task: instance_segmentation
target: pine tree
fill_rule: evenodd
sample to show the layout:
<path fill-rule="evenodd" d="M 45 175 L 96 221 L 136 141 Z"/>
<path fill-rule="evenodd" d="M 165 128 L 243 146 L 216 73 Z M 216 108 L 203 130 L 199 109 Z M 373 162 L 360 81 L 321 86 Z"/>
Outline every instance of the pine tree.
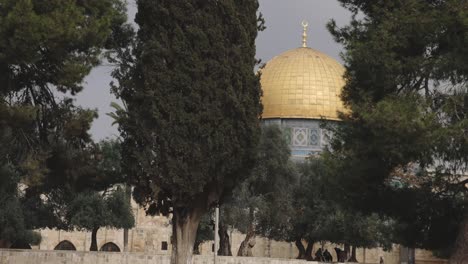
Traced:
<path fill-rule="evenodd" d="M 21 210 L 15 210 L 17 220 L 16 227 L 2 222 L 3 227 L 19 235 L 24 233 L 19 227 L 27 230 L 46 227 L 64 227 L 61 221 L 63 215 L 56 215 L 64 207 L 55 203 L 53 198 L 65 193 L 64 186 L 54 181 L 53 169 L 65 167 L 71 163 L 58 164 L 68 156 L 53 155 L 65 149 L 74 153 L 92 144 L 88 131 L 96 115 L 95 111 L 84 109 L 74 106 L 72 97 L 82 90 L 84 77 L 99 63 L 104 54 L 104 49 L 112 49 L 124 45 L 131 30 L 126 24 L 125 3 L 120 0 L 85 1 L 59 0 L 44 1 L 36 0 L 0 0 L 0 159 L 1 177 L 25 185 L 24 194 L 20 196 L 17 188 L 12 188 L 8 198 L 0 200 L 0 207 L 19 206 Z M 16 240 L 4 232 L 0 236 L 0 240 Z"/>
<path fill-rule="evenodd" d="M 129 109 L 120 121 L 120 128 L 125 142 L 124 152 L 126 165 L 131 171 L 128 175 L 134 175 L 134 196 L 136 201 L 148 208 L 149 213 L 160 212 L 173 215 L 173 248 L 172 263 L 190 263 L 198 225 L 202 216 L 212 207 L 220 203 L 223 195 L 247 175 L 252 166 L 259 133 L 259 119 L 261 112 L 259 78 L 254 74 L 255 60 L 255 43 L 258 27 L 257 11 L 259 3 L 255 0 L 203 1 L 166 1 L 139 0 L 136 20 L 139 30 L 134 49 L 122 51 L 120 61 L 121 66 L 114 74 L 120 83 L 114 88 Z"/>
<path fill-rule="evenodd" d="M 337 182 L 348 190 L 342 194 L 343 201 L 351 201 L 362 210 L 377 211 L 394 217 L 407 227 L 399 242 L 411 246 L 432 249 L 451 248 L 466 205 L 466 191 L 464 178 L 468 167 L 468 86 L 468 68 L 466 62 L 468 58 L 468 3 L 463 0 L 424 1 L 418 0 L 376 1 L 372 0 L 339 0 L 354 13 L 353 21 L 347 26 L 339 29 L 333 21 L 328 25 L 336 40 L 345 45 L 346 83 L 342 97 L 350 112 L 342 115 L 342 125 L 336 131 L 331 160 L 338 176 Z"/>

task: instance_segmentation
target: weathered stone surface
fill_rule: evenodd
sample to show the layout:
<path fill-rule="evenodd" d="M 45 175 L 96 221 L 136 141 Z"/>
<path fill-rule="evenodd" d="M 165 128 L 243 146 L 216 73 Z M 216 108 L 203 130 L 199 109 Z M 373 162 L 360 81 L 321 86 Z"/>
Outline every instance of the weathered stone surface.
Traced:
<path fill-rule="evenodd" d="M 88 253 L 79 251 L 88 251 L 91 243 L 91 232 L 68 232 L 53 230 L 40 230 L 42 237 L 41 245 L 32 248 L 43 250 L 35 253 L 33 257 L 25 253 L 26 257 L 15 251 L 0 255 L 0 264 L 21 263 L 28 263 L 29 258 L 34 258 L 33 263 L 56 263 L 47 261 L 52 259 L 58 263 L 79 263 L 102 264 L 111 263 L 124 264 L 128 263 L 145 264 L 155 263 L 170 264 L 171 244 L 171 235 L 172 231 L 170 219 L 162 216 L 147 216 L 144 210 L 132 202 L 136 223 L 135 228 L 129 230 L 128 243 L 128 251 L 133 254 L 118 254 Z M 260 237 L 256 237 L 256 243 L 252 249 L 253 257 L 277 258 L 270 260 L 255 258 L 220 258 L 219 264 L 255 264 L 274 264 L 296 264 L 295 259 L 298 255 L 298 251 L 294 243 L 274 241 Z M 385 264 L 400 264 L 400 247 L 395 245 L 391 252 L 386 252 L 379 248 L 373 249 L 357 249 L 357 260 L 361 263 L 379 263 L 380 255 L 385 260 Z M 113 242 L 122 252 L 124 248 L 123 237 L 123 230 L 107 229 L 102 228 L 98 233 L 98 249 L 108 242 Z M 434 258 L 430 252 L 421 250 L 415 250 L 416 264 L 443 264 L 447 261 Z M 213 242 L 209 241 L 199 246 L 202 256 L 197 256 L 196 264 L 212 264 L 212 248 Z M 70 241 L 76 248 L 78 252 L 74 254 L 52 251 L 60 242 L 66 240 Z M 231 250 L 235 255 L 246 235 L 234 231 L 229 233 L 232 246 Z M 336 261 L 336 254 L 333 248 L 337 246 L 342 248 L 342 246 L 327 243 L 323 246 L 332 254 L 334 261 Z M 13 254 L 16 262 L 9 262 L 9 254 Z M 313 252 L 322 246 L 318 243 L 314 245 Z M 167 249 L 163 250 L 162 243 L 167 242 Z"/>
<path fill-rule="evenodd" d="M 64 264 L 62 263 L 71 264 L 150 264 L 170 264 L 170 255 L 165 255 L 134 253 L 119 253 L 97 252 L 60 251 L 30 250 L 0 250 L 0 264 Z M 218 264 L 297 264 L 306 263 L 305 261 L 281 259 L 269 258 L 251 258 L 229 257 L 218 257 Z M 194 256 L 194 264 L 209 264 L 213 263 L 213 256 Z M 318 264 L 315 262 L 306 262 L 310 264 Z"/>
<path fill-rule="evenodd" d="M 71 251 L 24 250 L 0 250 L 0 264 L 86 264 L 170 264 L 170 255 L 164 254 L 130 253 L 89 252 Z M 239 257 L 218 257 L 218 264 L 318 264 L 318 262 L 309 262 L 302 260 L 278 258 Z M 419 251 L 417 254 L 420 259 L 415 260 L 417 264 L 442 264 L 447 261 L 434 259 L 430 253 L 426 251 Z M 193 264 L 213 264 L 213 255 L 203 255 L 201 256 L 194 256 L 194 260 Z M 398 259 L 392 258 L 388 255 L 383 255 L 390 258 L 385 259 L 385 264 L 395 264 L 400 263 Z M 374 260 L 365 262 L 371 264 L 379 262 Z"/>

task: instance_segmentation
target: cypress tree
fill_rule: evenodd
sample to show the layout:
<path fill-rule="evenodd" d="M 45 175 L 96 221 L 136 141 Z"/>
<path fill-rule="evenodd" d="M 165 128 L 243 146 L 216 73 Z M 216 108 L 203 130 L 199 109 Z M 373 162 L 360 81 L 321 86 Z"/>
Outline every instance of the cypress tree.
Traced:
<path fill-rule="evenodd" d="M 132 56 L 127 52 L 121 52 L 121 67 L 113 73 L 120 83 L 114 89 L 129 110 L 119 120 L 121 133 L 125 141 L 124 146 L 125 165 L 133 176 L 134 196 L 139 203 L 147 207 L 149 213 L 173 213 L 172 263 L 190 263 L 198 226 L 201 218 L 210 208 L 218 204 L 224 195 L 236 185 L 251 169 L 259 134 L 259 118 L 261 113 L 259 77 L 254 74 L 255 60 L 255 41 L 259 25 L 257 16 L 258 2 L 254 0 L 231 0 L 221 1 L 209 0 L 170 1 L 139 0 L 136 20 L 139 30 Z"/>

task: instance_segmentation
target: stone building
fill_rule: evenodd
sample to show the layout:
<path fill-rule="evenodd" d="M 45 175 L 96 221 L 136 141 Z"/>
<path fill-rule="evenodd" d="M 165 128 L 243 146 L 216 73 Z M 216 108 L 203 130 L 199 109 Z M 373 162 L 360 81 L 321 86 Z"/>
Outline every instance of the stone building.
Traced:
<path fill-rule="evenodd" d="M 339 96 L 345 83 L 343 76 L 345 69 L 340 63 L 323 53 L 311 48 L 307 47 L 307 24 L 303 23 L 304 29 L 302 47 L 287 51 L 277 56 L 267 63 L 261 71 L 261 81 L 263 92 L 262 102 L 264 106 L 263 119 L 264 124 L 279 124 L 287 134 L 291 149 L 293 159 L 300 160 L 312 154 L 319 154 L 326 145 L 331 135 L 320 126 L 321 122 L 326 122 L 332 125 L 339 122 L 338 112 L 346 111 Z M 170 240 L 171 232 L 170 220 L 162 216 L 151 217 L 146 215 L 143 209 L 132 203 L 137 225 L 125 235 L 123 230 L 101 229 L 98 233 L 98 249 L 105 251 L 118 251 L 141 252 L 159 254 L 170 254 L 171 250 Z M 408 250 L 395 245 L 393 251 L 385 252 L 381 249 L 357 249 L 357 260 L 362 263 L 379 263 L 380 257 L 384 259 L 386 264 L 408 263 L 408 255 L 414 256 L 416 263 L 445 263 L 445 261 L 436 259 L 429 252 L 421 250 L 409 251 L 414 254 L 408 254 Z M 40 230 L 43 238 L 38 248 L 46 250 L 63 249 L 86 251 L 90 249 L 91 234 L 86 232 L 67 232 L 51 230 Z M 297 258 L 298 250 L 293 243 L 274 241 L 263 238 L 257 238 L 253 251 L 254 257 Z M 231 233 L 232 252 L 235 254 L 245 236 L 235 231 Z M 208 242 L 201 245 L 200 252 L 204 255 L 212 254 L 213 242 Z M 326 245 L 336 261 L 336 256 L 332 245 Z M 314 252 L 320 246 L 316 245 Z"/>

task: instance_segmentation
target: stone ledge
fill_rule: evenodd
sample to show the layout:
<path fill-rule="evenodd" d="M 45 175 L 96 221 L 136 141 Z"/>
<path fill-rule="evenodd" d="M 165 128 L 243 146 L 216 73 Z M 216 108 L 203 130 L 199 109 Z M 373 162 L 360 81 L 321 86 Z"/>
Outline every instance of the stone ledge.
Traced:
<path fill-rule="evenodd" d="M 100 252 L 78 251 L 61 251 L 39 250 L 27 250 L 5 249 L 0 249 L 0 264 L 64 264 L 119 264 L 170 264 L 170 255 L 137 253 L 129 252 L 120 253 L 118 252 Z M 217 263 L 222 264 L 312 264 L 318 264 L 318 262 L 293 259 L 267 258 L 251 257 L 233 257 L 217 256 Z M 213 256 L 202 256 L 196 255 L 193 260 L 193 264 L 211 264 L 215 261 Z"/>

